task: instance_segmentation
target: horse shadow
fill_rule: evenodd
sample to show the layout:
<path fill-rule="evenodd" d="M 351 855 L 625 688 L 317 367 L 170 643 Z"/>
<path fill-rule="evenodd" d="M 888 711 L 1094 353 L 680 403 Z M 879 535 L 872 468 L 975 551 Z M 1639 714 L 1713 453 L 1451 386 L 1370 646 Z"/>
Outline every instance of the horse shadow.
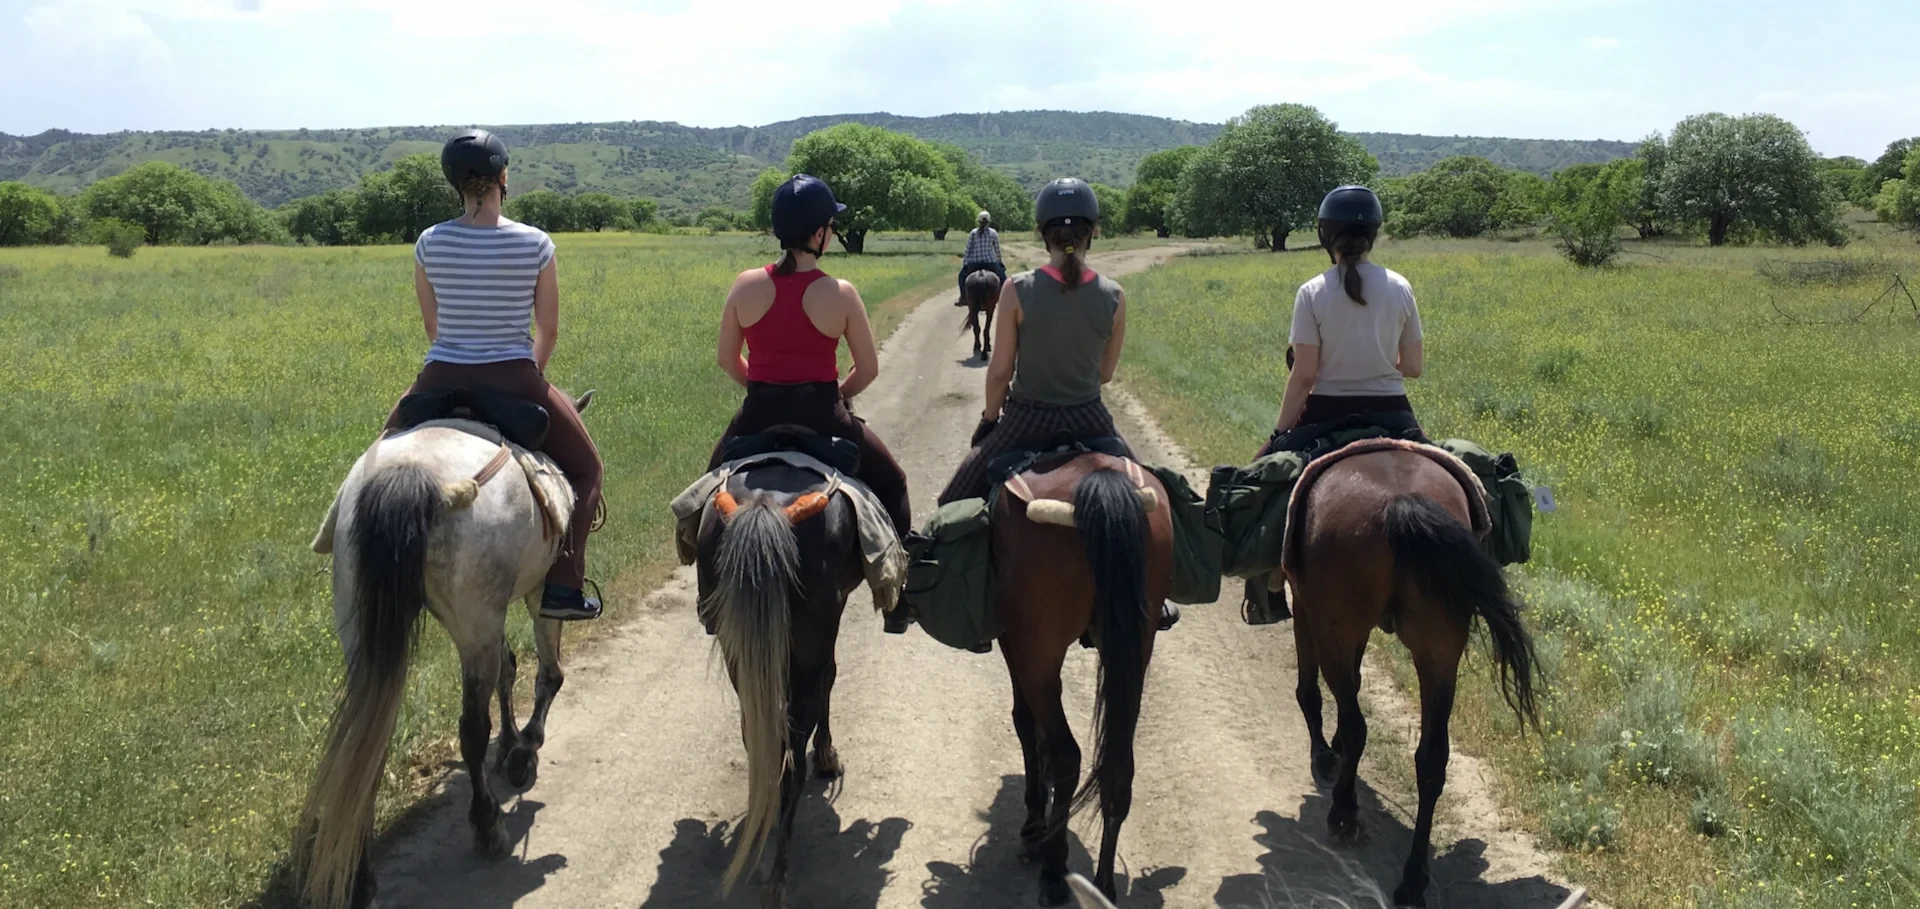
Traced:
<path fill-rule="evenodd" d="M 1020 828 L 1026 818 L 1024 776 L 1005 775 L 991 805 L 978 816 L 989 824 L 989 830 L 973 846 L 965 866 L 941 861 L 927 862 L 928 878 L 922 884 L 922 909 L 971 909 L 982 906 L 1031 906 L 1038 891 L 1039 865 L 1020 862 Z M 1121 902 L 1130 909 L 1162 909 L 1166 904 L 1164 893 L 1185 880 L 1185 867 L 1143 868 L 1144 875 L 1134 878 L 1129 868 L 1117 867 L 1116 886 Z M 1092 876 L 1094 862 L 1078 833 L 1068 831 L 1068 870 Z"/>
<path fill-rule="evenodd" d="M 1388 909 L 1412 843 L 1412 830 L 1396 815 L 1385 812 L 1377 793 L 1360 783 L 1362 834 L 1354 844 L 1338 843 L 1328 834 L 1324 820 L 1331 805 L 1329 793 L 1317 792 L 1303 797 L 1297 819 L 1262 809 L 1252 819 L 1264 829 L 1253 838 L 1268 851 L 1257 859 L 1258 871 L 1225 877 L 1215 893 L 1215 905 L 1224 909 L 1333 909 Z M 1472 837 L 1447 843 L 1438 839 L 1430 865 L 1432 881 L 1427 894 L 1430 909 L 1532 909 L 1560 904 L 1571 891 L 1540 876 L 1488 882 L 1487 843 Z"/>
<path fill-rule="evenodd" d="M 422 800 L 407 810 L 370 845 L 369 855 L 377 862 L 413 839 L 438 818 L 460 818 L 457 826 L 448 821 L 446 842 L 432 840 L 415 845 L 438 856 L 426 864 L 432 880 L 380 880 L 380 898 L 383 903 L 421 891 L 440 893 L 471 909 L 509 909 L 524 897 L 543 887 L 550 876 L 568 866 L 566 856 L 556 853 L 524 858 L 528 837 L 545 803 L 522 797 L 503 806 L 510 853 L 497 859 L 474 854 L 462 807 L 471 799 L 470 785 L 463 770 L 457 772 L 438 796 Z M 294 888 L 293 870 L 285 857 L 272 868 L 260 894 L 242 905 L 243 909 L 298 909 L 304 904 Z"/>
<path fill-rule="evenodd" d="M 788 878 L 789 898 L 791 905 L 836 906 L 876 906 L 892 874 L 887 869 L 912 823 L 896 816 L 876 822 L 862 818 L 844 826 L 830 797 L 803 799 L 795 823 Z M 731 894 L 722 896 L 721 882 L 732 855 L 729 823 L 686 818 L 676 821 L 673 840 L 660 852 L 655 882 L 638 909 L 674 909 L 693 905 L 746 909 L 760 905 L 758 875 L 744 875 Z M 761 867 L 770 866 L 771 844 Z"/>

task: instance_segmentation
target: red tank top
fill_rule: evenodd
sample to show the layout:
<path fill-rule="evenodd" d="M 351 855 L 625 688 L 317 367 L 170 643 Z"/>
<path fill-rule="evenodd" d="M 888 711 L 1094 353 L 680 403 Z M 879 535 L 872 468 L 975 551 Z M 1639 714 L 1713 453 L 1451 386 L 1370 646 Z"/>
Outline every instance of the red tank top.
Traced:
<path fill-rule="evenodd" d="M 766 270 L 775 287 L 775 299 L 770 309 L 760 320 L 745 328 L 749 381 L 779 384 L 795 384 L 839 381 L 836 357 L 839 339 L 822 334 L 810 321 L 803 307 L 804 294 L 813 281 L 829 277 L 819 270 L 782 275 L 775 273 L 775 265 L 767 265 Z"/>

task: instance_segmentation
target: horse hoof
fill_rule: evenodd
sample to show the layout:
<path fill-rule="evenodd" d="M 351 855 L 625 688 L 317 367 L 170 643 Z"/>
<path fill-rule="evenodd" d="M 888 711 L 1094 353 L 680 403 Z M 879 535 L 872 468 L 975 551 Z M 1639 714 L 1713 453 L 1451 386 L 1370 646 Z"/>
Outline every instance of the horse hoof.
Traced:
<path fill-rule="evenodd" d="M 1038 901 L 1041 906 L 1051 907 L 1064 905 L 1072 901 L 1072 893 L 1064 879 L 1054 879 L 1043 877 L 1041 881 Z"/>
<path fill-rule="evenodd" d="M 1359 834 L 1359 828 L 1357 813 L 1336 813 L 1328 817 L 1328 828 L 1330 836 L 1336 840 L 1345 843 L 1352 843 Z"/>
<path fill-rule="evenodd" d="M 1413 889 L 1408 882 L 1403 882 L 1395 891 L 1393 895 L 1393 905 L 1398 909 L 1402 907 L 1411 907 L 1411 909 L 1425 909 L 1426 903 L 1424 895 L 1425 887 Z"/>
<path fill-rule="evenodd" d="M 530 788 L 537 779 L 539 758 L 537 750 L 526 747 L 517 747 L 508 754 L 506 761 L 506 777 L 509 784 L 516 789 L 523 791 Z"/>
<path fill-rule="evenodd" d="M 837 780 L 843 775 L 844 769 L 836 752 L 830 749 L 824 751 L 816 749 L 813 756 L 814 775 L 817 779 L 826 780 Z"/>
<path fill-rule="evenodd" d="M 476 831 L 476 852 L 487 858 L 502 858 L 510 852 L 510 842 L 503 819 L 497 819 L 484 830 Z"/>

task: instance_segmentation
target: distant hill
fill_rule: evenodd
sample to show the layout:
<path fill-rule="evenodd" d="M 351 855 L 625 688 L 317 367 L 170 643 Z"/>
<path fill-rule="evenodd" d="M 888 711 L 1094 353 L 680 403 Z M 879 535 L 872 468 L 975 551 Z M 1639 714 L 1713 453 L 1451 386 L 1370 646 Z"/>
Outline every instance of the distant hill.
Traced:
<path fill-rule="evenodd" d="M 812 131 L 841 122 L 868 123 L 958 145 L 1031 188 L 1058 174 L 1076 174 L 1096 182 L 1127 185 L 1140 158 L 1154 151 L 1210 141 L 1221 127 L 1156 117 L 1103 112 L 1022 111 L 918 118 L 880 113 L 803 118 L 756 127 L 700 128 L 653 120 L 493 127 L 513 150 L 515 191 L 549 188 L 564 192 L 602 191 L 658 199 L 666 210 L 687 210 L 715 204 L 745 209 L 752 178 L 763 168 L 784 158 L 793 141 Z M 449 127 L 391 127 L 345 130 L 134 132 L 94 135 L 52 130 L 26 138 L 0 133 L 0 176 L 68 193 L 147 160 L 167 160 L 208 175 L 232 181 L 267 206 L 349 185 L 407 153 L 436 152 Z M 1357 133 L 1390 175 L 1417 171 L 1450 154 L 1476 154 L 1505 166 L 1545 173 L 1574 163 L 1601 162 L 1631 154 L 1634 146 L 1625 142 L 1538 140 Z"/>

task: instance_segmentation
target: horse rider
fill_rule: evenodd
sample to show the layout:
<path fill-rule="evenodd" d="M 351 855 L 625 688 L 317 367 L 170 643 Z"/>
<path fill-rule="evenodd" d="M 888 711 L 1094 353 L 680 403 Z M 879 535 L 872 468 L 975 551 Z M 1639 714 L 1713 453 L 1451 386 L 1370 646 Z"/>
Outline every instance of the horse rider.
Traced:
<path fill-rule="evenodd" d="M 502 140 L 485 130 L 463 131 L 445 143 L 441 155 L 443 173 L 462 198 L 463 214 L 423 230 L 415 244 L 414 286 L 429 346 L 424 365 L 407 394 L 463 388 L 492 391 L 540 405 L 550 414 L 544 450 L 564 473 L 576 496 L 565 544 L 546 577 L 539 613 L 545 618 L 567 620 L 593 619 L 601 615 L 601 600 L 584 594 L 587 538 L 600 502 L 603 464 L 573 401 L 544 377 L 556 347 L 559 319 L 559 294 L 554 243 L 545 231 L 507 219 L 501 212 L 508 185 L 508 151 Z M 388 433 L 400 428 L 401 415 L 397 406 L 385 425 Z"/>
<path fill-rule="evenodd" d="M 1425 441 L 1406 393 L 1405 379 L 1420 377 L 1425 363 L 1421 320 L 1411 285 L 1402 275 L 1369 260 L 1384 217 L 1378 195 L 1362 185 L 1338 187 L 1325 196 L 1318 210 L 1318 232 L 1334 267 L 1304 283 L 1297 292 L 1290 326 L 1290 371 L 1275 431 L 1258 454 L 1305 450 L 1343 420 L 1354 418 L 1404 437 Z M 1291 617 L 1283 598 L 1268 598 L 1266 577 L 1248 581 L 1248 622 L 1264 625 Z"/>
<path fill-rule="evenodd" d="M 834 218 L 845 209 L 825 181 L 800 173 L 777 188 L 772 201 L 772 228 L 784 251 L 778 262 L 739 273 L 725 300 L 718 336 L 717 355 L 719 365 L 747 394 L 710 458 L 709 471 L 720 466 L 728 439 L 760 433 L 778 425 L 799 425 L 820 434 L 851 440 L 861 450 L 857 478 L 869 487 L 886 509 L 899 536 L 904 539 L 910 530 L 911 513 L 906 475 L 877 434 L 852 413 L 849 402 L 876 379 L 879 359 L 864 303 L 852 283 L 831 277 L 819 269 L 820 259 L 834 235 Z M 852 355 L 853 368 L 842 380 L 835 356 L 843 339 Z"/>
<path fill-rule="evenodd" d="M 1101 387 L 1113 378 L 1124 345 L 1126 308 L 1125 292 L 1118 283 L 1089 269 L 1085 260 L 1098 231 L 1099 204 L 1089 184 L 1077 178 L 1059 178 L 1046 185 L 1036 198 L 1036 222 L 1050 258 L 1047 266 L 1014 275 L 1002 288 L 997 334 L 985 380 L 985 409 L 971 440 L 972 447 L 939 497 L 940 504 L 987 494 L 992 483 L 988 464 L 999 455 L 1068 435 L 1075 439 L 1120 438 L 1113 419 L 1101 398 Z M 1161 628 L 1170 627 L 1179 615 L 1176 605 L 1164 604 Z"/>
<path fill-rule="evenodd" d="M 986 270 L 994 272 L 1004 284 L 1007 276 L 997 232 L 991 225 L 991 217 L 989 211 L 981 210 L 977 216 L 977 227 L 970 232 L 957 281 L 961 295 L 955 306 L 965 307 L 965 283 L 968 276 L 977 271 Z"/>

